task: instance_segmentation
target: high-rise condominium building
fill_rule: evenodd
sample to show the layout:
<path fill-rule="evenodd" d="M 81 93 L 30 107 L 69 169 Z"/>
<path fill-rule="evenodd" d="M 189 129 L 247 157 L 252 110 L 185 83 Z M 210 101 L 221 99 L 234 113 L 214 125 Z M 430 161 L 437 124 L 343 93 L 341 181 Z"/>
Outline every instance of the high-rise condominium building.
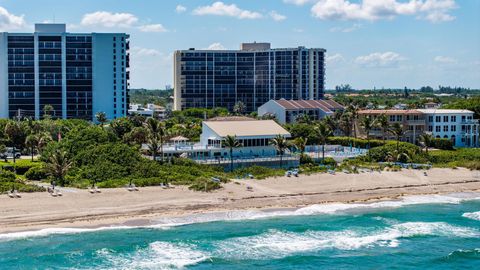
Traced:
<path fill-rule="evenodd" d="M 309 49 L 304 47 L 277 49 L 271 49 L 270 43 L 246 43 L 241 45 L 241 50 L 197 50 L 193 49 L 176 51 L 174 55 L 174 109 L 179 110 L 190 108 L 207 108 L 224 107 L 231 110 L 238 101 L 245 103 L 247 112 L 256 111 L 258 107 L 272 99 L 317 100 L 323 98 L 325 82 L 325 49 Z"/>
<path fill-rule="evenodd" d="M 129 66 L 129 35 L 122 33 L 67 33 L 65 24 L 35 24 L 35 33 L 0 33 L 0 118 L 24 117 L 41 118 L 47 105 L 51 105 L 54 109 L 48 113 L 57 118 L 76 118 L 92 120 L 97 112 L 106 112 L 107 118 L 112 119 L 126 115 L 128 110 Z"/>

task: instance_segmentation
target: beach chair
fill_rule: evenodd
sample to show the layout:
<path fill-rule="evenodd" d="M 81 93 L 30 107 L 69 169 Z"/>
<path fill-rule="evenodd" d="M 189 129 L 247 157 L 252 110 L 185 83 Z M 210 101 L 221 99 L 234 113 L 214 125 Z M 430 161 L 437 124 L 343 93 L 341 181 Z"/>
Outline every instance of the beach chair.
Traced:
<path fill-rule="evenodd" d="M 11 198 L 15 198 L 16 197 L 12 192 L 8 192 L 8 196 Z"/>
<path fill-rule="evenodd" d="M 132 185 L 128 185 L 127 188 L 127 190 L 131 192 L 134 191 L 135 191 L 135 190 Z"/>
<path fill-rule="evenodd" d="M 169 188 L 163 183 L 161 183 L 160 186 L 161 188 L 165 189 Z"/>
<path fill-rule="evenodd" d="M 101 191 L 102 190 L 98 189 L 99 188 L 95 186 L 94 188 L 94 192 L 97 193 L 101 193 Z"/>
<path fill-rule="evenodd" d="M 286 171 L 285 174 L 285 176 L 290 177 L 291 177 L 292 173 L 291 171 Z"/>
<path fill-rule="evenodd" d="M 334 175 L 335 175 L 335 171 L 330 169 L 328 171 L 329 174 Z"/>
<path fill-rule="evenodd" d="M 21 198 L 21 196 L 17 190 L 15 190 L 14 189 L 13 194 L 16 198 Z"/>
<path fill-rule="evenodd" d="M 50 193 L 52 197 L 57 197 L 58 195 L 57 191 L 54 189 L 54 191 L 53 189 L 51 193 Z"/>
<path fill-rule="evenodd" d="M 94 189 L 90 188 L 88 188 L 88 192 L 92 194 L 96 193 Z"/>

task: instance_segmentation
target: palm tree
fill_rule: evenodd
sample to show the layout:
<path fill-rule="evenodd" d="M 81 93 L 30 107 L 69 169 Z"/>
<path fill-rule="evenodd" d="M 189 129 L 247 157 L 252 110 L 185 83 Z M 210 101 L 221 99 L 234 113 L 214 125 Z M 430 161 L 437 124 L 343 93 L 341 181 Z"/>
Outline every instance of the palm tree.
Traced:
<path fill-rule="evenodd" d="M 160 152 L 161 156 L 161 160 L 163 163 L 163 141 L 166 135 L 166 131 L 162 123 L 159 121 L 153 118 L 148 118 L 145 124 L 146 128 L 148 132 L 147 137 L 148 144 L 154 160 L 156 160 L 157 153 Z"/>
<path fill-rule="evenodd" d="M 52 111 L 54 116 L 55 115 L 55 111 L 53 106 L 49 104 L 48 104 L 43 107 L 44 117 L 44 119 L 50 119 L 52 115 L 51 116 Z"/>
<path fill-rule="evenodd" d="M 427 133 L 423 133 L 425 134 L 420 135 L 419 139 L 420 143 L 425 149 L 426 154 L 428 155 L 428 148 L 431 147 L 434 140 L 434 138 L 431 134 Z"/>
<path fill-rule="evenodd" d="M 233 171 L 233 149 L 241 147 L 242 145 L 236 138 L 236 136 L 227 135 L 227 136 L 223 142 L 224 146 L 228 148 L 229 148 L 230 160 L 230 171 Z"/>
<path fill-rule="evenodd" d="M 302 157 L 305 151 L 308 139 L 308 138 L 301 137 L 297 137 L 296 139 L 295 137 L 294 143 L 295 147 L 300 151 L 301 155 Z"/>
<path fill-rule="evenodd" d="M 351 135 L 353 122 L 352 121 L 352 116 L 351 112 L 343 112 L 345 113 L 341 114 L 339 122 L 340 129 L 341 129 L 345 136 L 350 137 Z"/>
<path fill-rule="evenodd" d="M 277 152 L 280 157 L 280 167 L 282 167 L 283 157 L 283 156 L 290 145 L 290 144 L 285 138 L 285 137 L 279 134 L 275 138 L 271 139 L 270 144 L 274 146 Z"/>
<path fill-rule="evenodd" d="M 34 161 L 34 157 L 35 149 L 38 148 L 39 140 L 39 136 L 35 134 L 31 134 L 26 137 L 25 145 L 29 148 L 30 148 L 31 154 L 31 159 L 32 163 Z"/>
<path fill-rule="evenodd" d="M 356 104 L 351 104 L 347 109 L 347 110 L 351 115 L 351 116 L 354 138 L 357 138 L 357 127 L 358 113 L 360 109 L 360 107 Z"/>
<path fill-rule="evenodd" d="M 65 184 L 65 177 L 67 174 L 72 165 L 72 163 L 67 156 L 67 154 L 64 150 L 56 149 L 53 154 L 48 158 L 46 168 L 48 175 L 49 175 L 58 183 L 62 186 Z"/>
<path fill-rule="evenodd" d="M 382 129 L 383 140 L 385 143 L 386 137 L 387 132 L 388 134 L 389 124 L 388 116 L 384 114 L 382 114 L 377 117 L 376 122 L 377 126 Z"/>
<path fill-rule="evenodd" d="M 396 137 L 396 142 L 397 140 L 396 147 L 397 153 L 399 153 L 399 143 L 401 139 L 402 138 L 403 138 L 406 132 L 404 130 L 402 125 L 398 123 L 394 123 L 389 129 L 389 132 Z"/>
<path fill-rule="evenodd" d="M 43 132 L 38 135 L 38 143 L 37 147 L 40 154 L 44 148 L 49 142 L 53 141 L 51 134 L 47 132 Z"/>
<path fill-rule="evenodd" d="M 324 117 L 322 121 L 332 130 L 333 133 L 336 129 L 337 131 L 338 123 L 338 122 L 336 118 L 329 115 L 325 117 Z"/>
<path fill-rule="evenodd" d="M 106 122 L 108 121 L 107 118 L 106 113 L 104 112 L 97 112 L 95 115 L 96 121 L 99 122 L 102 127 L 103 127 Z"/>
<path fill-rule="evenodd" d="M 239 102 L 236 102 L 233 109 L 234 113 L 238 114 L 242 114 L 243 115 L 246 111 L 247 107 L 246 106 L 242 101 L 237 101 Z"/>
<path fill-rule="evenodd" d="M 19 122 L 15 121 L 9 121 L 5 126 L 4 134 L 8 136 L 7 137 L 12 144 L 13 154 L 14 170 L 16 170 L 16 147 L 20 145 L 23 141 L 23 136 L 22 138 L 23 130 Z"/>
<path fill-rule="evenodd" d="M 372 129 L 376 126 L 376 120 L 369 116 L 365 116 L 367 117 L 362 118 L 360 122 L 360 124 L 365 131 L 366 134 L 367 144 L 368 149 L 369 147 L 370 133 Z"/>
<path fill-rule="evenodd" d="M 317 127 L 317 135 L 322 146 L 322 162 L 324 161 L 325 157 L 325 148 L 327 140 L 329 137 L 333 136 L 333 132 L 332 131 L 325 123 L 321 122 Z"/>

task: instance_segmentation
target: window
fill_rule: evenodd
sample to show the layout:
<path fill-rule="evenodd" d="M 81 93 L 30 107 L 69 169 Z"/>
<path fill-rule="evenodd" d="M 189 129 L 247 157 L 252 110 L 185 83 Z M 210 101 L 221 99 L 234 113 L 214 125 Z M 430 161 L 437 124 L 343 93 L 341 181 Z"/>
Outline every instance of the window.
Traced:
<path fill-rule="evenodd" d="M 451 122 L 456 122 L 456 116 L 451 116 Z"/>
<path fill-rule="evenodd" d="M 449 122 L 449 120 L 448 116 L 444 116 L 443 119 L 444 122 Z"/>
<path fill-rule="evenodd" d="M 397 115 L 397 121 L 402 121 L 402 115 Z"/>
<path fill-rule="evenodd" d="M 441 127 L 440 126 L 436 126 L 436 132 L 440 132 L 441 131 Z"/>
<path fill-rule="evenodd" d="M 446 125 L 444 126 L 443 127 L 443 132 L 448 132 L 448 126 Z"/>
<path fill-rule="evenodd" d="M 428 129 L 429 132 L 433 132 L 433 126 L 429 126 Z"/>
<path fill-rule="evenodd" d="M 451 125 L 451 130 L 452 132 L 456 132 L 456 126 L 455 125 Z"/>
<path fill-rule="evenodd" d="M 395 120 L 395 116 L 394 115 L 390 115 L 389 118 L 390 122 L 394 122 Z"/>
<path fill-rule="evenodd" d="M 429 122 L 433 122 L 433 116 L 429 116 L 428 120 L 429 118 Z"/>
<path fill-rule="evenodd" d="M 435 122 L 441 122 L 441 117 L 440 116 L 436 116 L 435 118 Z"/>

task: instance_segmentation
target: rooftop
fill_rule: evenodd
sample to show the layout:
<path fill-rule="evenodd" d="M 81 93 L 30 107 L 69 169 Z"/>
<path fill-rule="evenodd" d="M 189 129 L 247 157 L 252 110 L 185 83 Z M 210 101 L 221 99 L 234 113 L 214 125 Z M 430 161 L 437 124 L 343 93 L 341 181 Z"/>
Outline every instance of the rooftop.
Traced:
<path fill-rule="evenodd" d="M 232 136 L 244 137 L 253 136 L 273 136 L 280 135 L 289 136 L 291 134 L 273 120 L 255 120 L 253 121 L 204 121 L 203 124 L 209 127 L 213 131 L 221 137 Z"/>
<path fill-rule="evenodd" d="M 421 113 L 432 114 L 438 113 L 441 114 L 462 114 L 469 113 L 473 114 L 474 112 L 469 110 L 459 109 L 421 109 L 417 110 L 423 112 Z"/>
<path fill-rule="evenodd" d="M 340 104 L 332 100 L 289 100 L 281 99 L 279 100 L 275 100 L 275 102 L 287 110 L 306 109 L 313 109 L 317 108 L 327 112 L 334 110 L 340 109 L 344 109 L 344 107 Z"/>
<path fill-rule="evenodd" d="M 419 114 L 423 113 L 419 110 L 362 110 L 357 113 L 362 114 L 383 114 L 390 115 L 394 114 L 397 115 L 402 114 L 400 115 L 413 114 Z"/>

